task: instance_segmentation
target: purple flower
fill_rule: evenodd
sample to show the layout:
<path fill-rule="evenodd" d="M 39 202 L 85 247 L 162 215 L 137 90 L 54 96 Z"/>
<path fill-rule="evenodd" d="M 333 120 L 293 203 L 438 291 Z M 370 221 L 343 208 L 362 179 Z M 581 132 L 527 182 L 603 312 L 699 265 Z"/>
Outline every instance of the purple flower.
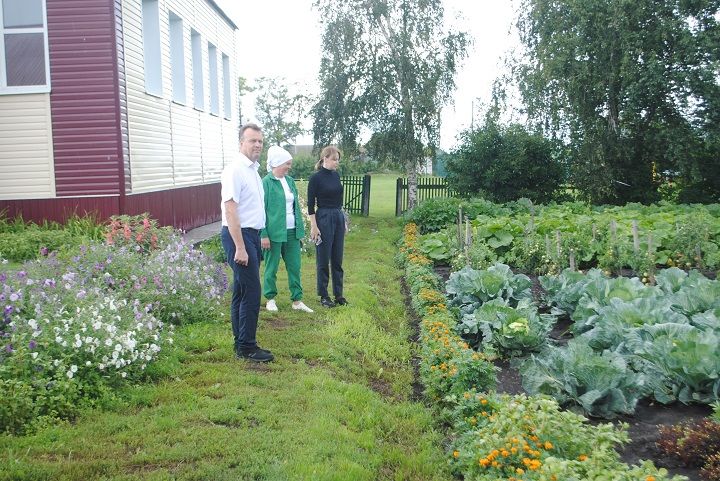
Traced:
<path fill-rule="evenodd" d="M 48 251 L 47 247 L 44 247 L 44 246 L 40 248 L 40 255 L 42 256 L 46 256 L 48 255 Z"/>
<path fill-rule="evenodd" d="M 12 344 L 7 344 L 5 347 L 5 351 L 8 353 L 12 353 L 14 350 Z"/>
<path fill-rule="evenodd" d="M 37 346 L 37 344 L 35 340 L 33 339 L 34 340 L 30 340 L 29 345 L 28 344 L 29 349 L 34 350 Z"/>

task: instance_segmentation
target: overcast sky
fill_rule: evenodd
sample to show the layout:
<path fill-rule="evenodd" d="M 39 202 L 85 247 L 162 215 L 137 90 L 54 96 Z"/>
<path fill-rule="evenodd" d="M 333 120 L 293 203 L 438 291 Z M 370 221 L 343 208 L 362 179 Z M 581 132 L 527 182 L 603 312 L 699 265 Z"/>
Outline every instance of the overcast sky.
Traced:
<path fill-rule="evenodd" d="M 310 93 L 317 93 L 317 78 L 320 60 L 321 27 L 318 13 L 311 8 L 312 0 L 264 0 L 252 2 L 240 2 L 236 0 L 214 0 L 237 23 L 239 44 L 238 74 L 251 81 L 259 77 L 285 77 L 289 83 L 297 82 L 306 87 Z M 454 105 L 444 110 L 442 118 L 441 147 L 447 150 L 454 148 L 456 135 L 471 124 L 473 104 L 477 115 L 480 109 L 480 103 L 489 100 L 491 85 L 498 73 L 502 55 L 515 43 L 509 32 L 513 17 L 512 0 L 445 0 L 446 17 L 455 27 L 470 33 L 475 41 L 458 73 Z M 253 100 L 248 99 L 243 105 L 243 114 L 252 117 Z M 312 143 L 311 136 L 303 139 L 298 139 L 298 143 Z M 243 39 L 248 39 L 249 48 L 243 46 Z"/>

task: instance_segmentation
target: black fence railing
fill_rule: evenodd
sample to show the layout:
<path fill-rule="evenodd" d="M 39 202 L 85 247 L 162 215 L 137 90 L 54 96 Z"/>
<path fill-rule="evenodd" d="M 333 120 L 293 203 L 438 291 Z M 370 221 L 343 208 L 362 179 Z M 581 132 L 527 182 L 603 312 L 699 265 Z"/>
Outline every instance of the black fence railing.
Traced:
<path fill-rule="evenodd" d="M 368 217 L 369 211 L 371 178 L 370 174 L 361 176 L 342 176 L 341 181 L 343 185 L 344 192 L 343 207 L 348 213 L 359 214 Z"/>
<path fill-rule="evenodd" d="M 417 183 L 417 201 L 419 202 L 426 199 L 451 196 L 452 194 L 449 189 L 447 180 L 442 177 L 428 176 L 422 177 L 418 176 Z M 408 183 L 407 178 L 398 178 L 396 182 L 396 200 L 395 215 L 400 216 L 408 209 L 409 201 Z"/>

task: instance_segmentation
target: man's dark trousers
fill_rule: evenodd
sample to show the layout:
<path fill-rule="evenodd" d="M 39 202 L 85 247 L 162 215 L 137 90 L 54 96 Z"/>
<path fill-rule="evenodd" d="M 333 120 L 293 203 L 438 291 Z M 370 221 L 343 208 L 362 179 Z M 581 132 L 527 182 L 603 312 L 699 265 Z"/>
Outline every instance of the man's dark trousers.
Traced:
<path fill-rule="evenodd" d="M 248 266 L 242 266 L 235 262 L 235 245 L 227 227 L 223 227 L 221 233 L 222 244 L 226 254 L 227 260 L 233 271 L 233 288 L 231 304 L 231 320 L 236 352 L 257 347 L 256 337 L 261 297 L 261 287 L 259 273 L 261 254 L 260 236 L 258 230 L 246 228 L 241 229 L 242 234 L 248 256 Z"/>

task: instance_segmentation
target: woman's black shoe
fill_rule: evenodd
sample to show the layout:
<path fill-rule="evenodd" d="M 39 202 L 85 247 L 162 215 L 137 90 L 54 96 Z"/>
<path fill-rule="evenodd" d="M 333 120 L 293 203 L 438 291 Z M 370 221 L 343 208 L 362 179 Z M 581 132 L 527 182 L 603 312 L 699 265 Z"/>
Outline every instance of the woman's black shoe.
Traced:
<path fill-rule="evenodd" d="M 348 303 L 347 300 L 343 297 L 337 297 L 335 300 L 335 304 L 340 306 L 344 306 L 349 304 Z"/>
<path fill-rule="evenodd" d="M 336 304 L 328 297 L 321 297 L 321 302 L 320 300 L 321 305 L 328 308 L 332 308 L 336 306 Z"/>

